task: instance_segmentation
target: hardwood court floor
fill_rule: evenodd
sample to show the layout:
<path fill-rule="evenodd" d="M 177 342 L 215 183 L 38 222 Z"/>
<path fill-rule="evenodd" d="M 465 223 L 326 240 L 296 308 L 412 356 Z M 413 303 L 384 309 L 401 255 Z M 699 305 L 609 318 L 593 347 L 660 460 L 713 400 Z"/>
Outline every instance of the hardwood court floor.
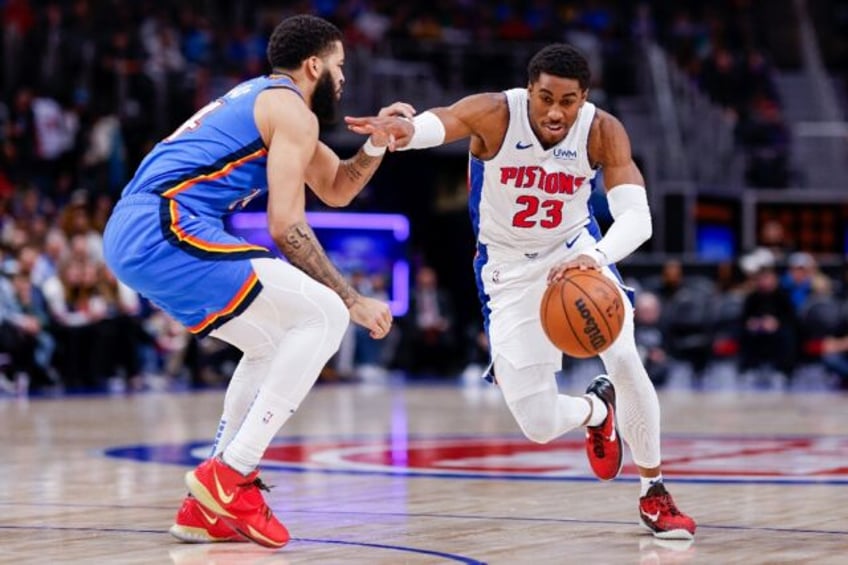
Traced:
<path fill-rule="evenodd" d="M 183 474 L 206 453 L 222 400 L 222 392 L 140 395 L 32 400 L 0 399 L 3 446 L 0 467 L 0 563 L 210 563 L 289 564 L 312 563 L 639 563 L 844 563 L 848 553 L 848 397 L 838 394 L 725 393 L 662 392 L 666 479 L 679 505 L 700 522 L 694 545 L 656 542 L 636 525 L 637 484 L 630 465 L 614 483 L 600 483 L 590 477 L 580 434 L 570 434 L 551 445 L 537 446 L 522 439 L 495 389 L 448 386 L 319 385 L 279 436 L 263 465 L 265 482 L 276 485 L 267 498 L 295 539 L 277 553 L 251 544 L 187 545 L 176 542 L 166 533 L 184 491 Z"/>

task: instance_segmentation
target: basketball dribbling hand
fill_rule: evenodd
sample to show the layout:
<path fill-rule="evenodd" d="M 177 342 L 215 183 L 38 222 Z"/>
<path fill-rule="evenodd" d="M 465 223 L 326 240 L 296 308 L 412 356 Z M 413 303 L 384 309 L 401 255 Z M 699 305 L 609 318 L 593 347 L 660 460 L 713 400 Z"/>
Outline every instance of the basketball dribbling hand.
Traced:
<path fill-rule="evenodd" d="M 562 279 L 566 270 L 572 269 L 587 270 L 591 269 L 600 270 L 601 266 L 595 259 L 587 255 L 579 255 L 575 258 L 564 262 L 553 267 L 549 272 L 547 279 L 548 284 L 552 284 Z"/>
<path fill-rule="evenodd" d="M 359 296 L 355 303 L 349 307 L 351 321 L 371 331 L 370 336 L 374 339 L 382 339 L 386 337 L 391 329 L 392 323 L 392 315 L 388 305 L 381 301 L 363 296 Z"/>

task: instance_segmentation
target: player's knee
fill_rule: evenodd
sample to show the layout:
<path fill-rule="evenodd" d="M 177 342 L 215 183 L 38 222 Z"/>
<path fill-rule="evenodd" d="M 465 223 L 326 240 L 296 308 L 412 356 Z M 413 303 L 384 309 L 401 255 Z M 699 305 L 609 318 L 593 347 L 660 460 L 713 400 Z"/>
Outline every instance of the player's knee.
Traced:
<path fill-rule="evenodd" d="M 558 437 L 556 431 L 551 424 L 547 424 L 540 422 L 534 422 L 530 423 L 524 422 L 519 422 L 519 425 L 526 438 L 534 443 L 543 444 L 549 443 Z"/>
<path fill-rule="evenodd" d="M 548 443 L 558 436 L 552 408 L 549 404 L 547 394 L 539 393 L 512 402 L 508 402 L 508 406 L 516 421 L 526 438 L 536 443 L 543 444 Z"/>
<path fill-rule="evenodd" d="M 329 290 L 321 296 L 318 302 L 322 313 L 322 320 L 325 326 L 328 341 L 335 347 L 339 345 L 350 321 L 350 313 L 347 307 L 339 296 L 334 292 Z"/>

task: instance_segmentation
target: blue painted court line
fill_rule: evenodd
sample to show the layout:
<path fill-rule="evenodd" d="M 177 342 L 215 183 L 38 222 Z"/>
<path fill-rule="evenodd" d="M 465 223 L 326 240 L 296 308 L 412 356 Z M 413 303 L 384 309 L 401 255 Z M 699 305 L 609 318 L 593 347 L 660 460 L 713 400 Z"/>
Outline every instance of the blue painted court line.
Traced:
<path fill-rule="evenodd" d="M 445 552 L 417 548 L 406 546 L 342 540 L 311 538 L 296 538 L 291 538 L 291 542 L 302 543 L 353 546 L 409 553 L 432 556 L 468 565 L 486 565 L 484 561 Z M 108 528 L 67 527 L 55 526 L 6 526 L 0 525 L 0 530 L 34 531 L 59 531 L 134 534 L 152 534 L 165 535 L 166 531 L 159 530 Z M 268 550 L 269 554 L 276 552 L 273 550 Z M 284 549 L 276 551 L 288 551 Z"/>
<path fill-rule="evenodd" d="M 469 514 L 456 514 L 399 512 L 324 510 L 294 509 L 288 508 L 284 514 L 361 516 L 375 518 L 383 517 L 426 518 L 472 521 L 521 522 L 535 523 L 628 526 L 636 525 L 636 521 L 610 520 L 596 520 L 588 519 L 509 516 L 493 516 Z M 782 528 L 776 527 L 710 524 L 698 523 L 699 531 L 708 529 L 788 534 L 848 536 L 848 530 L 825 530 L 806 528 Z M 137 510 L 141 509 L 171 511 L 173 507 L 134 505 L 118 505 L 61 503 L 26 503 L 0 502 L 0 506 L 45 507 L 53 507 L 87 509 L 118 509 Z M 95 531 L 151 533 L 164 533 L 160 530 L 128 530 L 113 528 L 96 528 Z M 0 525 L 0 529 L 37 529 L 40 527 L 8 526 Z M 91 528 L 57 527 L 48 529 L 87 530 Z"/>

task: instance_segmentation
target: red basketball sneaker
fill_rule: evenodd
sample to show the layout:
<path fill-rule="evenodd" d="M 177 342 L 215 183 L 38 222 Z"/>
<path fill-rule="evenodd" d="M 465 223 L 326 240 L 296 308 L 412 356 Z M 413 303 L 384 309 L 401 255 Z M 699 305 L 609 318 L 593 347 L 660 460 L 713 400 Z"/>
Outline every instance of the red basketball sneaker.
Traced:
<path fill-rule="evenodd" d="M 586 393 L 595 395 L 605 403 L 608 413 L 604 421 L 599 426 L 586 426 L 586 449 L 591 468 L 598 478 L 602 480 L 611 480 L 617 477 L 622 467 L 623 457 L 622 442 L 615 424 L 615 390 L 610 380 L 606 376 L 602 375 L 595 378 L 587 388 Z"/>
<path fill-rule="evenodd" d="M 193 543 L 228 542 L 241 542 L 248 541 L 216 515 L 202 507 L 194 497 L 186 496 L 169 531 L 174 537 L 184 542 Z"/>
<path fill-rule="evenodd" d="M 205 461 L 195 469 L 186 474 L 186 484 L 199 503 L 222 518 L 234 529 L 243 536 L 256 543 L 271 548 L 282 548 L 290 539 L 289 532 L 276 518 L 264 500 L 261 490 L 269 490 L 258 477 L 258 470 L 245 476 L 226 465 L 221 459 L 214 457 Z"/>
<path fill-rule="evenodd" d="M 641 524 L 653 533 L 655 537 L 663 539 L 674 539 L 689 540 L 694 539 L 696 524 L 693 519 L 679 511 L 671 496 L 664 487 L 663 483 L 659 482 L 650 487 L 646 495 L 640 498 L 639 508 L 640 512 Z"/>

